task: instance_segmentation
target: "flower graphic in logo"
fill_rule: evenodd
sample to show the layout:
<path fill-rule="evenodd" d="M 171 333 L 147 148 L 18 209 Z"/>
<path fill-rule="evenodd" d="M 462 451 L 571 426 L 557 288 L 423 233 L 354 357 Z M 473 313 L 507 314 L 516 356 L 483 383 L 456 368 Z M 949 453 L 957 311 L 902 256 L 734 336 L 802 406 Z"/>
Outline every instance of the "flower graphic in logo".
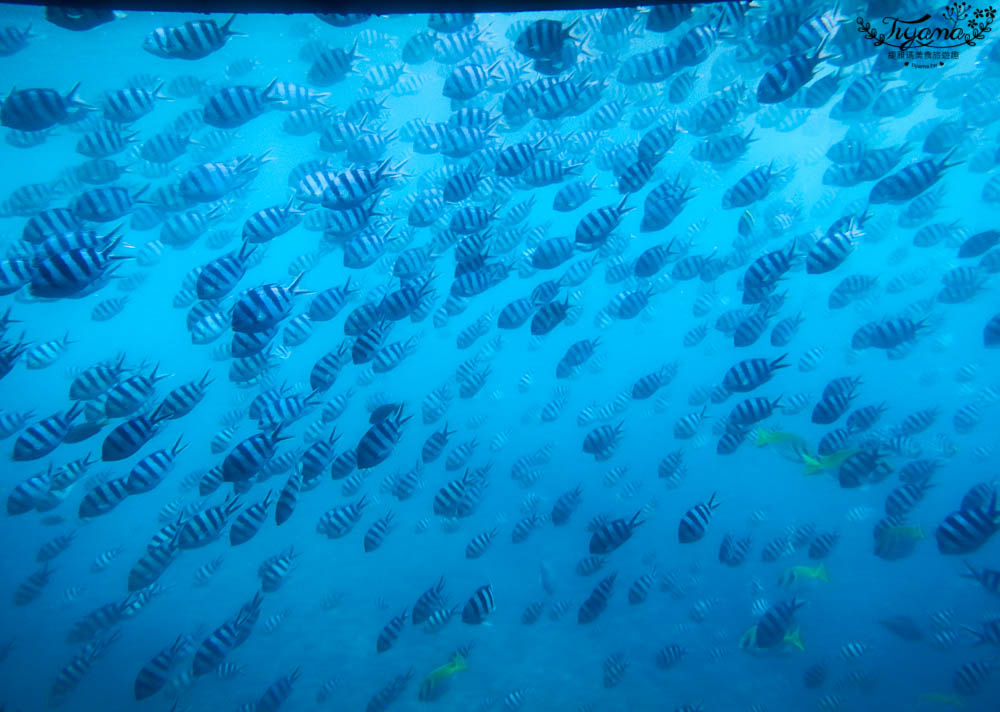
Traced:
<path fill-rule="evenodd" d="M 978 8 L 973 9 L 967 2 L 954 2 L 947 5 L 941 14 L 943 18 L 951 22 L 953 28 L 958 26 L 962 21 L 967 19 L 972 9 L 972 18 L 967 20 L 966 24 L 970 31 L 965 39 L 966 43 L 972 46 L 987 33 L 991 31 L 991 25 L 995 18 L 995 9 L 991 6 L 984 9 Z"/>

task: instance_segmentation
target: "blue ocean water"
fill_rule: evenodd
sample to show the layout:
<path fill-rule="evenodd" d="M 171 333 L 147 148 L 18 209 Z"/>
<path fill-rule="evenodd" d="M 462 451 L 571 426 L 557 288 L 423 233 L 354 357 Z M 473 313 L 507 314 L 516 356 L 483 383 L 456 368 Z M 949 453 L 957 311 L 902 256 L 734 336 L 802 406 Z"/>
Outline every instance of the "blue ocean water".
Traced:
<path fill-rule="evenodd" d="M 6 576 L 0 614 L 0 701 L 6 710 L 95 709 L 814 710 L 996 709 L 999 581 L 994 480 L 997 449 L 996 288 L 997 40 L 981 40 L 927 69 L 888 59 L 856 31 L 856 17 L 920 17 L 918 4 L 855 7 L 762 2 L 631 10 L 381 17 L 236 15 L 225 37 L 223 18 L 128 11 L 82 32 L 44 20 L 42 8 L 0 7 L 5 172 L 0 176 L 3 375 L 0 390 L 7 516 L 0 519 Z M 115 427 L 181 399 L 191 412 L 165 420 L 125 458 L 108 457 Z M 335 433 L 339 439 L 279 526 L 274 501 L 298 481 L 307 450 Z M 228 269 L 247 235 L 256 248 L 243 276 L 209 301 L 195 286 Z M 51 276 L 99 256 L 65 240 L 106 247 L 115 228 L 114 260 L 67 287 Z M 335 380 L 317 380 L 317 363 L 372 337 L 383 317 L 390 327 L 360 364 L 347 351 Z M 282 441 L 250 470 L 227 469 L 225 483 L 205 484 L 281 424 Z M 196 170 L 258 166 L 214 195 L 197 194 Z M 232 523 L 271 492 L 265 519 L 250 541 L 231 544 Z M 454 615 L 434 633 L 411 619 L 419 597 L 444 578 L 430 610 Z M 254 377 L 240 376 L 231 343 L 265 332 Z M 145 665 L 180 639 L 180 651 L 154 675 L 156 691 L 137 701 L 136 679 Z M 323 292 L 348 283 L 354 288 L 333 319 L 308 319 Z M 364 499 L 359 519 L 343 537 L 329 536 L 323 516 Z M 592 197 L 568 212 L 554 208 L 555 195 L 575 181 L 595 185 Z M 375 459 L 341 480 L 331 476 L 331 461 L 353 447 Z M 151 552 L 175 557 L 148 586 L 135 584 L 135 569 Z M 101 514 L 87 509 L 117 478 L 133 478 L 122 501 Z M 272 590 L 260 565 L 292 548 L 293 564 Z M 769 77 L 807 87 L 774 104 L 759 92 Z M 808 107 L 808 88 L 840 72 L 840 84 L 821 106 Z M 64 116 L 26 89 L 49 88 L 63 98 L 79 83 Z M 588 596 L 614 573 L 606 608 L 588 622 Z M 379 633 L 406 608 L 408 617 L 389 650 L 377 652 Z M 80 403 L 69 437 L 40 421 Z M 761 650 L 746 634 L 779 621 L 779 643 Z M 268 314 L 270 299 L 300 276 L 289 309 Z M 209 648 L 235 671 L 192 673 Z M 653 247 L 671 245 L 652 275 L 635 263 Z M 428 437 L 454 430 L 438 459 L 424 463 Z M 351 236 L 330 226 L 376 201 Z M 220 325 L 211 343 L 192 343 L 200 315 Z M 391 511 L 384 542 L 366 552 L 366 533 Z M 580 365 L 558 366 L 580 341 L 597 347 Z M 481 557 L 465 553 L 474 537 L 496 530 Z M 169 161 L 154 141 L 188 136 Z M 111 372 L 85 399 L 70 387 Z M 241 642 L 219 648 L 217 630 L 228 623 Z M 95 309 L 125 297 L 120 313 L 95 320 Z M 344 331 L 368 306 L 374 316 L 357 334 Z M 726 540 L 750 542 L 744 561 L 724 549 Z M 408 312 L 391 312 L 407 288 L 418 297 Z M 258 617 L 238 615 L 264 586 Z M 289 695 L 265 691 L 297 670 Z M 396 697 L 382 691 L 408 671 L 413 676 Z M 201 400 L 178 390 L 210 377 Z M 726 376 L 742 362 L 759 385 Z M 469 195 L 448 202 L 463 169 Z M 506 319 L 517 299 L 528 303 L 518 325 Z M 773 612 L 790 601 L 805 602 L 788 620 Z M 558 315 L 554 329 L 541 333 L 539 311 Z M 142 493 L 143 467 L 164 470 Z M 145 392 L 135 383 L 155 370 L 162 377 Z M 583 576 L 588 556 L 604 557 L 600 570 Z M 668 666 L 661 651 L 673 644 L 684 653 Z M 802 319 L 783 344 L 774 329 Z M 228 520 L 214 510 L 240 496 Z M 596 555 L 602 536 L 620 548 Z M 194 534 L 217 522 L 219 538 Z M 760 371 L 785 353 L 784 368 Z"/>

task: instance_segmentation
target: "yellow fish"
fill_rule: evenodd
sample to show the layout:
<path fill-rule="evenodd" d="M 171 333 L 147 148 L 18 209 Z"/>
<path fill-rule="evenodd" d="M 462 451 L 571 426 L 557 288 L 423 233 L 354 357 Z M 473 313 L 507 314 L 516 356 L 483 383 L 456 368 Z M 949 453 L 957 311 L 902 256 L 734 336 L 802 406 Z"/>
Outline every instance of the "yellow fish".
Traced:
<path fill-rule="evenodd" d="M 917 525 L 902 525 L 888 528 L 881 532 L 880 538 L 885 539 L 905 540 L 914 541 L 923 539 L 925 535 L 921 526 Z"/>
<path fill-rule="evenodd" d="M 452 660 L 429 673 L 424 681 L 434 685 L 443 680 L 447 679 L 461 671 L 468 670 L 468 667 L 462 655 L 456 653 Z"/>
<path fill-rule="evenodd" d="M 745 632 L 741 638 L 739 645 L 741 649 L 751 653 L 759 653 L 764 652 L 757 645 L 757 627 L 755 624 Z M 801 651 L 805 650 L 804 642 L 801 637 L 800 628 L 797 626 L 785 634 L 783 642 Z"/>
<path fill-rule="evenodd" d="M 956 707 L 964 707 L 964 702 L 961 697 L 955 695 L 936 693 L 925 693 L 920 696 L 920 700 L 934 703 Z"/>
<path fill-rule="evenodd" d="M 802 440 L 799 437 L 791 433 L 776 431 L 763 428 L 758 428 L 756 432 L 756 438 L 754 444 L 758 447 L 763 447 L 768 445 L 781 443 L 791 440 Z"/>
<path fill-rule="evenodd" d="M 811 458 L 808 445 L 803 438 L 792 433 L 770 430 L 760 427 L 756 432 L 754 443 L 757 447 L 771 446 L 778 455 L 792 463 L 799 464 Z"/>
<path fill-rule="evenodd" d="M 826 583 L 830 582 L 829 574 L 824 564 L 821 564 L 815 567 L 803 566 L 795 566 L 790 568 L 783 572 L 779 579 L 779 585 L 788 586 L 808 580 L 814 580 Z"/>
<path fill-rule="evenodd" d="M 418 699 L 422 701 L 432 701 L 438 699 L 448 688 L 447 682 L 454 674 L 468 669 L 463 656 L 457 652 L 450 661 L 432 671 L 421 681 L 418 692 Z"/>
<path fill-rule="evenodd" d="M 806 454 L 802 460 L 806 467 L 804 474 L 809 475 L 819 474 L 827 470 L 838 468 L 843 462 L 858 451 L 851 449 L 846 449 L 827 456 L 814 456 Z"/>

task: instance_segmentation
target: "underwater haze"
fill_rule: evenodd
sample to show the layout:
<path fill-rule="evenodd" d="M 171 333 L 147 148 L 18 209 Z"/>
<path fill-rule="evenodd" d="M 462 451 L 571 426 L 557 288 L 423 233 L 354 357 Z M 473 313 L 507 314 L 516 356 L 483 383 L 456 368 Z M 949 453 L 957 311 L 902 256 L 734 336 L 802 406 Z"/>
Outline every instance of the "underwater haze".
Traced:
<path fill-rule="evenodd" d="M 1 517 L 0 710 L 228 711 L 713 712 L 1000 710 L 1000 517 L 996 484 L 1000 425 L 1000 41 L 991 37 L 994 8 L 913 0 L 831 4 L 794 0 L 500 14 L 324 15 L 205 15 L 0 6 L 0 469 L 7 513 Z"/>

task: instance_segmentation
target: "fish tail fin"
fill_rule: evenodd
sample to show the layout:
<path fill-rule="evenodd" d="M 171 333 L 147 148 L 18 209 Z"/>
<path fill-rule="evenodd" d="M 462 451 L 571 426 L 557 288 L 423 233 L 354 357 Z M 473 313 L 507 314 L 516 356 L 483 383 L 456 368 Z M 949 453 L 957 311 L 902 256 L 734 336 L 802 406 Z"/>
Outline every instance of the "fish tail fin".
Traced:
<path fill-rule="evenodd" d="M 974 646 L 978 646 L 983 644 L 987 642 L 986 637 L 982 632 L 974 628 L 969 626 L 964 625 L 960 627 L 970 634 L 975 637 L 975 641 L 973 643 Z"/>
<path fill-rule="evenodd" d="M 233 14 L 220 28 L 224 36 L 236 36 L 243 37 L 248 36 L 244 33 L 232 30 L 231 25 L 238 15 Z"/>
<path fill-rule="evenodd" d="M 786 635 L 784 641 L 792 645 L 799 650 L 804 651 L 806 650 L 804 642 L 801 636 L 801 631 L 799 627 L 796 627 Z"/>

